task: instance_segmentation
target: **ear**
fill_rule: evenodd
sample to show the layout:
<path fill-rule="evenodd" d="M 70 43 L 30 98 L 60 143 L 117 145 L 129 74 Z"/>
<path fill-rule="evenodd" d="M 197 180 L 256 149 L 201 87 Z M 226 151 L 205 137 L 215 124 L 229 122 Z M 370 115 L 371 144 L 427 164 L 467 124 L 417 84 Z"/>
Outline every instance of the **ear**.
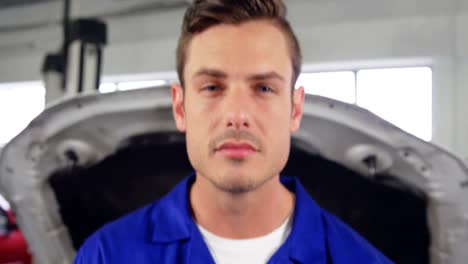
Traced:
<path fill-rule="evenodd" d="M 293 94 L 292 107 L 291 128 L 291 132 L 296 132 L 300 127 L 301 121 L 303 114 L 303 110 L 305 94 L 303 85 L 297 89 L 294 90 Z"/>
<path fill-rule="evenodd" d="M 183 87 L 179 84 L 173 83 L 171 86 L 172 104 L 173 114 L 175 122 L 177 129 L 181 132 L 185 132 L 186 128 L 186 123 L 184 105 L 184 94 Z"/>

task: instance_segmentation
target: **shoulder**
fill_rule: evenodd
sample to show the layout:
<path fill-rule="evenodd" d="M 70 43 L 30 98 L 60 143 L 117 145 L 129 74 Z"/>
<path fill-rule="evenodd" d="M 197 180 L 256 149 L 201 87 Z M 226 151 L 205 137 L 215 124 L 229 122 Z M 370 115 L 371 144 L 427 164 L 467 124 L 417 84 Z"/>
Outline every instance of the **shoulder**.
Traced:
<path fill-rule="evenodd" d="M 148 229 L 150 228 L 149 221 L 151 221 L 150 215 L 154 207 L 157 205 L 158 201 L 157 201 L 133 212 L 125 216 L 107 224 L 98 230 L 89 237 L 80 248 L 75 259 L 75 264 L 94 264 L 117 263 L 112 259 L 123 257 L 126 251 L 137 248 L 140 248 L 148 239 Z"/>
<path fill-rule="evenodd" d="M 334 263 L 357 263 L 388 264 L 393 263 L 359 234 L 346 224 L 332 214 L 322 209 L 322 213 L 328 251 Z"/>
<path fill-rule="evenodd" d="M 154 260 L 167 259 L 166 263 L 173 263 L 173 259 L 177 254 L 166 254 L 168 250 L 172 250 L 171 252 L 178 250 L 181 243 L 167 243 L 170 242 L 178 242 L 190 237 L 193 223 L 191 221 L 190 213 L 188 209 L 188 197 L 187 197 L 189 185 L 193 182 L 195 176 L 191 175 L 181 182 L 170 192 L 156 201 L 111 223 L 106 225 L 90 236 L 80 249 L 76 258 L 75 264 L 142 263 L 154 263 Z M 156 248 L 155 243 L 159 245 Z"/>

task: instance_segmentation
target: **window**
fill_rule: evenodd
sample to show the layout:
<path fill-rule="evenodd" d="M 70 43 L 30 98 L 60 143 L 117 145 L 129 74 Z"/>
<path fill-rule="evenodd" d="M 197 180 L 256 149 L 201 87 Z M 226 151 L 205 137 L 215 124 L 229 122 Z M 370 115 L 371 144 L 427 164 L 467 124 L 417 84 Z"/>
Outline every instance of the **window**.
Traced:
<path fill-rule="evenodd" d="M 128 90 L 140 89 L 147 88 L 155 87 L 165 85 L 167 82 L 163 80 L 148 80 L 144 81 L 135 81 L 125 82 L 121 82 L 117 84 L 117 90 L 123 91 Z"/>
<path fill-rule="evenodd" d="M 384 119 L 413 134 L 427 141 L 431 140 L 432 134 L 432 72 L 430 68 L 403 68 L 401 69 L 388 69 L 362 70 L 357 73 L 357 105 L 370 110 Z"/>
<path fill-rule="evenodd" d="M 0 146 L 3 146 L 23 130 L 29 123 L 33 119 L 45 108 L 45 89 L 41 82 L 22 82 L 20 83 L 8 83 L 0 84 L 0 121 L 1 125 L 0 136 Z"/>
<path fill-rule="evenodd" d="M 25 128 L 38 114 L 42 112 L 45 107 L 45 88 L 41 81 L 32 81 L 30 82 L 0 83 L 0 121 L 1 125 L 0 136 L 0 148 L 5 145 Z M 108 82 L 100 84 L 99 90 L 103 93 L 145 88 L 159 86 L 170 83 L 168 81 L 160 80 L 140 80 L 136 81 Z"/>
<path fill-rule="evenodd" d="M 302 73 L 298 80 L 297 86 L 304 85 L 306 93 L 323 96 L 349 103 L 355 104 L 361 107 L 365 108 L 402 129 L 426 141 L 430 141 L 432 137 L 432 70 L 428 67 L 414 67 L 408 68 L 371 69 L 353 71 L 310 73 Z"/>
<path fill-rule="evenodd" d="M 303 85 L 306 93 L 318 95 L 331 98 L 345 102 L 350 103 L 355 103 L 356 100 L 355 95 L 355 73 L 350 71 L 345 72 L 335 72 L 313 73 L 302 73 L 299 77 L 297 84 L 299 85 Z"/>

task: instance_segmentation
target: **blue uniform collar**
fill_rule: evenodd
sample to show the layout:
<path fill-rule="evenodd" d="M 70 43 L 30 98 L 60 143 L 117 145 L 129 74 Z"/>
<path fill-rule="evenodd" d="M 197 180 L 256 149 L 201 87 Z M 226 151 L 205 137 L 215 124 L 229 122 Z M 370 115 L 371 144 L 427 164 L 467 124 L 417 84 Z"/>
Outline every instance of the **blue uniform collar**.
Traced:
<path fill-rule="evenodd" d="M 295 207 L 293 225 L 291 232 L 288 238 L 272 258 L 272 263 L 283 263 L 285 256 L 299 263 L 325 263 L 326 257 L 326 242 L 323 221 L 320 207 L 311 198 L 297 179 L 293 177 L 281 177 L 280 180 L 291 192 L 295 193 L 296 200 Z M 191 186 L 195 180 L 195 176 L 193 172 L 192 174 L 177 185 L 171 192 L 156 203 L 151 211 L 149 224 L 150 232 L 150 241 L 154 243 L 169 243 L 184 240 L 202 241 L 201 236 L 195 223 L 192 218 L 191 209 L 189 201 L 189 192 Z"/>
<path fill-rule="evenodd" d="M 296 202 L 292 229 L 288 238 L 279 250 L 280 251 L 285 250 L 284 254 L 299 263 L 326 263 L 326 241 L 324 231 L 323 219 L 322 218 L 321 209 L 309 195 L 296 177 L 281 177 L 280 180 L 291 192 L 295 193 Z"/>
<path fill-rule="evenodd" d="M 152 242 L 161 243 L 174 242 L 190 238 L 192 232 L 195 225 L 191 213 L 191 209 L 189 201 L 189 192 L 191 186 L 195 180 L 195 174 L 193 173 L 182 181 L 165 196 L 158 201 L 151 213 L 150 230 L 152 230 L 150 238 Z"/>

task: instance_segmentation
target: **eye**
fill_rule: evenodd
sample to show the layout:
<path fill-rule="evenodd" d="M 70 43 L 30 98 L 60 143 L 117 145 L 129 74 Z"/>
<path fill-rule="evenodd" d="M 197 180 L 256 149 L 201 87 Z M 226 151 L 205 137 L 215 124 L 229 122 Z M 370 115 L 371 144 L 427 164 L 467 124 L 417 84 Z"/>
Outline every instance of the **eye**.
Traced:
<path fill-rule="evenodd" d="M 273 92 L 273 90 L 270 86 L 266 85 L 258 85 L 257 88 L 259 92 L 264 93 L 268 93 Z"/>
<path fill-rule="evenodd" d="M 208 85 L 204 87 L 203 86 L 203 90 L 210 92 L 214 92 L 220 90 L 220 87 L 218 85 L 210 84 L 212 85 Z"/>

